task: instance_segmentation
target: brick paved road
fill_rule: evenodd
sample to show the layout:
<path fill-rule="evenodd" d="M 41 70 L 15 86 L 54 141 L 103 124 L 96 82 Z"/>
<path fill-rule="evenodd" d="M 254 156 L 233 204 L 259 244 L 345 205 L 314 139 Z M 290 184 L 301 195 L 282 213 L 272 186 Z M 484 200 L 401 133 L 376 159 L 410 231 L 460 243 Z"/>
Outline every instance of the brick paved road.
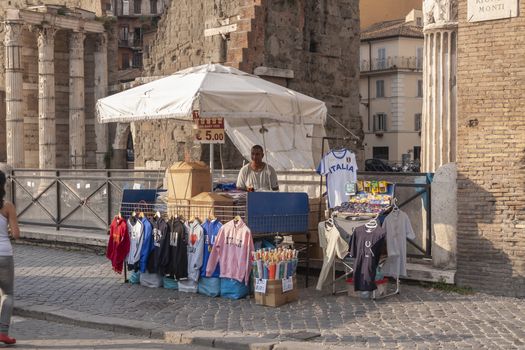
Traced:
<path fill-rule="evenodd" d="M 40 349 L 53 350 L 76 349 L 82 350 L 97 349 L 111 350 L 122 349 L 134 350 L 143 349 L 200 350 L 211 349 L 201 347 L 185 345 L 169 345 L 159 340 L 143 339 L 136 337 L 110 332 L 71 326 L 62 324 L 19 317 L 15 316 L 12 321 L 11 335 L 17 339 L 16 349 Z M 0 345 L 0 349 L 9 347 Z"/>
<path fill-rule="evenodd" d="M 284 337 L 288 334 L 302 330 L 317 332 L 322 336 L 312 341 L 344 345 L 349 348 L 407 348 L 494 349 L 525 348 L 525 300 L 490 296 L 485 294 L 463 295 L 421 288 L 417 286 L 403 285 L 401 295 L 380 301 L 353 299 L 343 295 L 333 296 L 310 289 L 301 291 L 300 301 L 276 309 L 256 305 L 252 299 L 235 301 L 176 292 L 162 289 L 150 289 L 135 285 L 122 284 L 122 277 L 113 273 L 109 262 L 103 257 L 91 253 L 73 252 L 30 246 L 17 245 L 15 249 L 16 279 L 16 299 L 28 305 L 52 305 L 100 316 L 109 316 L 157 323 L 174 330 L 210 330 L 230 332 L 241 332 L 252 335 L 277 335 Z"/>

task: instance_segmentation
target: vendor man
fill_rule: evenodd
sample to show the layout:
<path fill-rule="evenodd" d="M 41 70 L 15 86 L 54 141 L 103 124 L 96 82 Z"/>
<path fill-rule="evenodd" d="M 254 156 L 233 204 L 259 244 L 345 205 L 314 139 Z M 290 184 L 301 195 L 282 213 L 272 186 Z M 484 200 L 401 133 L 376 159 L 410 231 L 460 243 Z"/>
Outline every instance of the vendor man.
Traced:
<path fill-rule="evenodd" d="M 273 167 L 262 161 L 264 155 L 263 148 L 259 145 L 254 145 L 251 150 L 251 162 L 248 164 L 242 167 L 238 175 L 236 186 L 239 189 L 249 191 L 278 191 L 279 189 L 276 173 Z"/>

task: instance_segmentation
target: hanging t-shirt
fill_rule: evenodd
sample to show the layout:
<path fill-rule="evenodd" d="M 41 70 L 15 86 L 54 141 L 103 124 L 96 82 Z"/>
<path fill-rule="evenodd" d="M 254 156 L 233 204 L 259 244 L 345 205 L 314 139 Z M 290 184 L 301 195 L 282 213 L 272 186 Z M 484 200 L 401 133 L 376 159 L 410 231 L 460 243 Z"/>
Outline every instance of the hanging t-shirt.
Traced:
<path fill-rule="evenodd" d="M 348 202 L 348 196 L 354 187 L 357 180 L 357 167 L 355 155 L 352 151 L 345 149 L 340 150 L 332 150 L 323 157 L 316 171 L 321 175 L 326 175 L 326 179 L 328 196 L 329 208 L 333 208 L 340 205 L 344 202 Z"/>
<path fill-rule="evenodd" d="M 355 258 L 354 265 L 354 274 L 353 278 L 355 291 L 372 291 L 378 288 L 375 283 L 376 271 L 379 262 L 380 256 L 385 247 L 386 230 L 379 225 L 374 229 L 368 230 L 365 225 L 356 228 L 350 240 L 350 255 Z"/>
<path fill-rule="evenodd" d="M 384 219 L 383 226 L 387 232 L 387 245 L 388 257 L 383 267 L 383 271 L 384 275 L 397 278 L 398 277 L 407 275 L 406 266 L 406 253 L 407 238 L 411 239 L 415 239 L 415 234 L 412 228 L 408 215 L 404 212 L 398 209 L 399 210 L 394 210 Z"/>
<path fill-rule="evenodd" d="M 127 259 L 127 264 L 132 266 L 140 261 L 140 257 L 143 241 L 144 226 L 141 220 L 134 218 L 130 218 L 127 222 L 128 228 L 128 232 L 130 240 L 130 248 Z M 130 267 L 130 269 L 134 269 L 139 267 Z"/>
<path fill-rule="evenodd" d="M 197 282 L 200 275 L 200 271 L 202 264 L 204 240 L 203 228 L 197 220 L 192 221 L 194 222 L 186 222 L 185 227 L 187 234 L 187 244 L 188 266 L 188 279 Z"/>

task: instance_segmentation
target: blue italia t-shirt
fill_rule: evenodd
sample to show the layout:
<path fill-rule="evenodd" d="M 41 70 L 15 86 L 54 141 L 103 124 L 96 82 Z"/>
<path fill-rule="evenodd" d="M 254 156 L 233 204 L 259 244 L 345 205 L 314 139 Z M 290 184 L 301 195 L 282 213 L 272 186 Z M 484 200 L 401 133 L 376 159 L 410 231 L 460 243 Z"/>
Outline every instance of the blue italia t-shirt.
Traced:
<path fill-rule="evenodd" d="M 211 220 L 206 219 L 202 225 L 204 232 L 204 242 L 203 263 L 201 269 L 201 277 L 206 277 L 206 268 L 210 254 L 216 238 L 219 231 L 223 224 L 217 219 Z M 210 277 L 220 277 L 220 267 L 218 263 L 213 273 Z"/>
<path fill-rule="evenodd" d="M 341 203 L 348 201 L 347 189 L 352 186 L 349 185 L 357 183 L 357 167 L 355 155 L 352 151 L 345 149 L 340 150 L 333 150 L 324 155 L 316 171 L 321 175 L 326 175 L 326 179 L 329 207 L 333 208 L 342 204 Z"/>

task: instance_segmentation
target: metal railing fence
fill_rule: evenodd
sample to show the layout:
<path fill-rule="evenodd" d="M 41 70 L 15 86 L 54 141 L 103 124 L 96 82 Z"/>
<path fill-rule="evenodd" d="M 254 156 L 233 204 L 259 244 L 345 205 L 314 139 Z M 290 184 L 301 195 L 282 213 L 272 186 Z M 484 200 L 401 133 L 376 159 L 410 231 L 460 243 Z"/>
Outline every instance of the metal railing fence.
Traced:
<path fill-rule="evenodd" d="M 90 170 L 60 169 L 47 170 L 33 169 L 14 169 L 7 175 L 11 186 L 11 200 L 16 206 L 20 224 L 53 227 L 57 230 L 70 228 L 106 231 L 114 215 L 118 214 L 121 204 L 123 189 L 162 189 L 164 180 L 165 170 Z M 410 241 L 412 247 L 408 252 L 411 257 L 431 257 L 431 184 L 425 173 L 358 172 L 358 178 L 364 180 L 385 180 L 396 184 L 396 196 L 399 207 L 408 213 L 417 239 Z M 320 197 L 326 190 L 325 186 L 320 187 L 319 175 L 312 171 L 283 171 L 277 173 L 281 192 L 306 192 L 312 198 Z M 218 170 L 213 174 L 214 182 L 235 182 L 239 170 Z"/>
<path fill-rule="evenodd" d="M 58 230 L 62 228 L 93 229 L 106 230 L 113 216 L 119 209 L 123 189 L 129 188 L 156 189 L 162 188 L 164 175 L 164 171 L 138 170 L 93 170 L 55 169 L 51 170 L 29 169 L 13 169 L 9 175 L 9 179 L 11 187 L 11 201 L 16 205 L 19 222 L 23 224 L 46 226 L 54 227 Z"/>

